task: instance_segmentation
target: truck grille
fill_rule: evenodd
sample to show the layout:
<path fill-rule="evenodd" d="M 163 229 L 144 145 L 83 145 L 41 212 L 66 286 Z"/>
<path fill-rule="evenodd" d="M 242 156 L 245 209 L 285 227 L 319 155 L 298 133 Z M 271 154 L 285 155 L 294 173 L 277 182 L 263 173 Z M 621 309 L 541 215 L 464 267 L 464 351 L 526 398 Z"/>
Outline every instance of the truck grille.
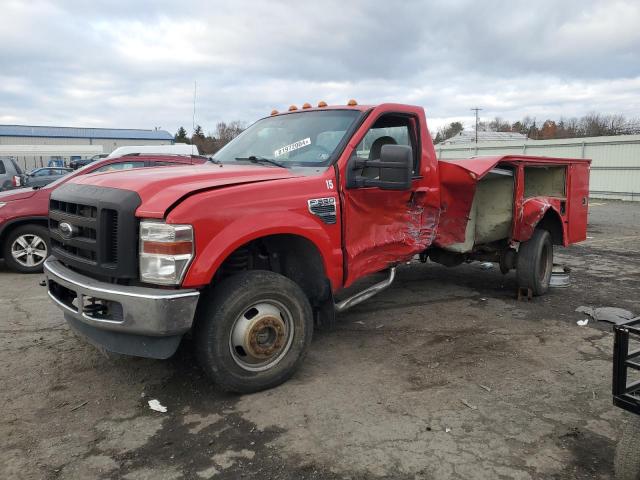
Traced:
<path fill-rule="evenodd" d="M 110 188 L 98 188 L 87 185 L 65 184 L 53 192 L 50 202 L 49 225 L 52 248 L 54 255 L 65 264 L 76 270 L 112 279 L 131 278 L 137 277 L 137 222 L 135 218 L 135 210 L 140 203 L 138 195 L 134 192 Z"/>

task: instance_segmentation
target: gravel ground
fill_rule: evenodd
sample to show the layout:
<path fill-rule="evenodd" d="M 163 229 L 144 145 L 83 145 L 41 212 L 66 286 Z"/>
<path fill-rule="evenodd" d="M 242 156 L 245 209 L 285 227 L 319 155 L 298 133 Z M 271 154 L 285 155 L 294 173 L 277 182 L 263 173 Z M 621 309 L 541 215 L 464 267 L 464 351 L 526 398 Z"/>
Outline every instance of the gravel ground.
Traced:
<path fill-rule="evenodd" d="M 555 260 L 572 267 L 572 285 L 530 302 L 515 301 L 515 274 L 503 276 L 495 268 L 484 271 L 476 263 L 449 269 L 433 264 L 403 265 L 393 287 L 342 316 L 336 331 L 316 333 L 307 361 L 291 382 L 270 391 L 240 397 L 221 393 L 207 382 L 194 360 L 188 340 L 173 359 L 162 361 L 104 355 L 72 334 L 38 283 L 42 277 L 11 274 L 0 263 L 0 400 L 3 406 L 0 421 L 0 478 L 51 479 L 105 478 L 166 479 L 182 478 L 345 479 L 383 478 L 396 479 L 611 479 L 615 444 L 627 415 L 610 405 L 611 336 L 608 324 L 577 325 L 585 316 L 574 311 L 579 306 L 618 306 L 640 313 L 640 204 L 595 200 L 591 205 L 589 240 L 568 249 L 559 249 Z M 157 398 L 168 413 L 152 412 L 146 403 Z"/>

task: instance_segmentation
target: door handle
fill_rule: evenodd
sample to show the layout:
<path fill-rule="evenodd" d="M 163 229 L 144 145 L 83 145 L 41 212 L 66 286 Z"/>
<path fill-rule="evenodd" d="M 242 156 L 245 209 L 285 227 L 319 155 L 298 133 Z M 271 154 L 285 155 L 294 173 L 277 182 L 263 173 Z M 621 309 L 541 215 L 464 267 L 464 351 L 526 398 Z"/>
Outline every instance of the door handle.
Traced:
<path fill-rule="evenodd" d="M 427 194 L 429 190 L 427 187 L 418 187 L 411 192 L 411 194 L 409 202 L 411 205 L 415 205 L 417 203 L 422 201 Z"/>

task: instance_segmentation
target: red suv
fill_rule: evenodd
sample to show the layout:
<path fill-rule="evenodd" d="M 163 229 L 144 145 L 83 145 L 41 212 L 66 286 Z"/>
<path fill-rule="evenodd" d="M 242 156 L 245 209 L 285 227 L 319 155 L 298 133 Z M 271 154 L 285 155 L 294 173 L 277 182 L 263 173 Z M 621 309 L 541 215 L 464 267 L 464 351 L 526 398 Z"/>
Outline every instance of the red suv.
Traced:
<path fill-rule="evenodd" d="M 36 273 L 42 271 L 43 264 L 50 251 L 48 231 L 48 214 L 50 193 L 57 187 L 78 175 L 95 174 L 106 172 L 145 167 L 172 166 L 190 164 L 201 164 L 207 161 L 207 157 L 168 155 L 128 155 L 123 157 L 109 158 L 93 162 L 41 188 L 29 188 L 0 192 L 0 258 L 4 258 L 6 266 L 14 271 L 26 273 Z"/>

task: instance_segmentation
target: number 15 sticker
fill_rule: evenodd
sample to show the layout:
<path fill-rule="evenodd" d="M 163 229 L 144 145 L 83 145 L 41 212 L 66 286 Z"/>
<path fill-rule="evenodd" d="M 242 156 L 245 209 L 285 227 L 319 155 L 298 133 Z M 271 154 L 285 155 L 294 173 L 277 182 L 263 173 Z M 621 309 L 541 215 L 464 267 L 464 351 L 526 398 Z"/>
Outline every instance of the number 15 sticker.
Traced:
<path fill-rule="evenodd" d="M 329 179 L 330 180 L 326 180 L 326 183 L 327 189 L 331 190 L 335 189 L 334 188 L 333 180 Z"/>

